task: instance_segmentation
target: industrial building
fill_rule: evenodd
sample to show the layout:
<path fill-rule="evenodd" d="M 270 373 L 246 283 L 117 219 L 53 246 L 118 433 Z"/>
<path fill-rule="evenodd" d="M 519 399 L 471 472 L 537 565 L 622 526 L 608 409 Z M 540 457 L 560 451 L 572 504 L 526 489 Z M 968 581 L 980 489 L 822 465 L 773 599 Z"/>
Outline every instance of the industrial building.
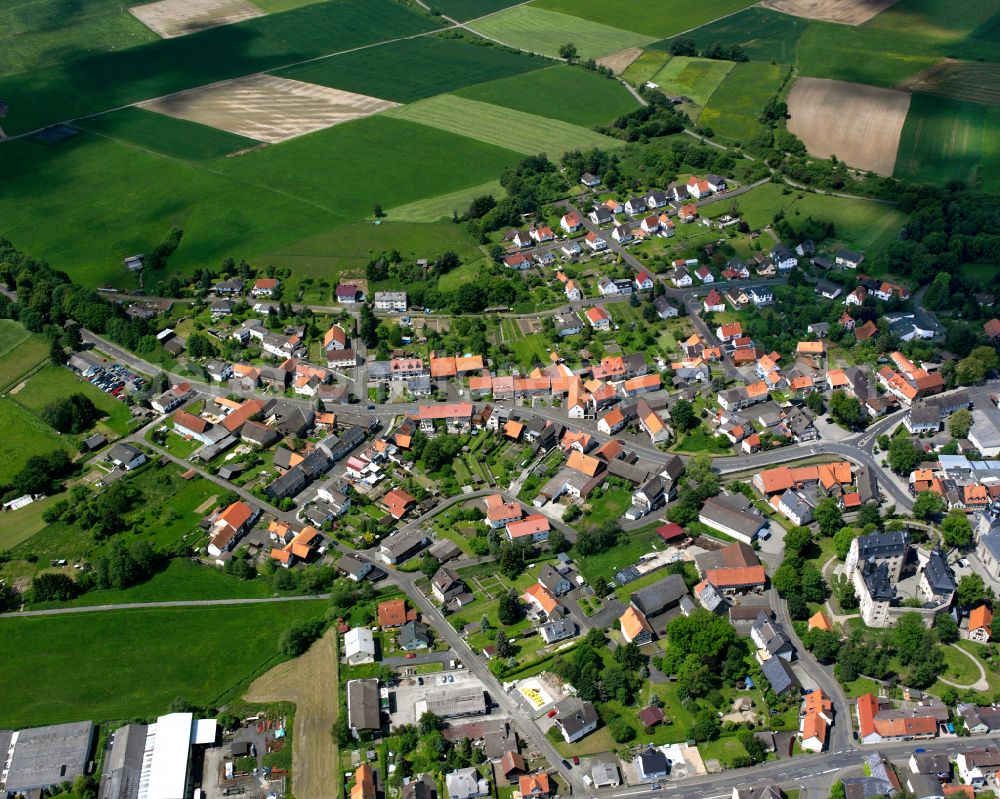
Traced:
<path fill-rule="evenodd" d="M 27 792 L 36 789 L 45 789 L 63 782 L 71 782 L 87 771 L 95 736 L 95 729 L 92 722 L 85 721 L 14 731 L 0 731 L 0 796 Z"/>

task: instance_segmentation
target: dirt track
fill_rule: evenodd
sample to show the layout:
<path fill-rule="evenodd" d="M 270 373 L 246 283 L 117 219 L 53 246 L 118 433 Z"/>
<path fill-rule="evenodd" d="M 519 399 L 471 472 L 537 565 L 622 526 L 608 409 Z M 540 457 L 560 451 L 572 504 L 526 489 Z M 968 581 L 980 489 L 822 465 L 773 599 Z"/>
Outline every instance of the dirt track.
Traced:
<path fill-rule="evenodd" d="M 210 28 L 233 23 L 265 15 L 263 11 L 246 0 L 158 0 L 151 3 L 131 7 L 126 9 L 141 22 L 162 38 L 175 38 Z"/>
<path fill-rule="evenodd" d="M 787 129 L 802 139 L 811 154 L 824 158 L 835 155 L 850 166 L 884 175 L 891 175 L 894 170 L 902 129 L 910 103 L 910 95 L 904 92 L 839 81 L 800 77 L 790 91 L 787 100 L 790 118 Z"/>
<path fill-rule="evenodd" d="M 259 141 L 274 143 L 382 111 L 397 106 L 397 103 L 308 83 L 260 74 L 214 84 L 159 98 L 140 104 L 142 108 L 225 130 Z"/>
<path fill-rule="evenodd" d="M 294 795 L 300 799 L 328 799 L 336 793 L 331 786 L 338 777 L 338 752 L 330 732 L 338 711 L 338 668 L 336 630 L 331 629 L 301 657 L 274 667 L 251 684 L 244 697 L 249 702 L 267 702 L 288 701 L 296 705 L 293 733 L 293 754 L 292 783 Z"/>
<path fill-rule="evenodd" d="M 791 15 L 811 19 L 822 20 L 854 26 L 862 24 L 893 5 L 898 0 L 764 0 L 759 4 L 766 8 Z"/>

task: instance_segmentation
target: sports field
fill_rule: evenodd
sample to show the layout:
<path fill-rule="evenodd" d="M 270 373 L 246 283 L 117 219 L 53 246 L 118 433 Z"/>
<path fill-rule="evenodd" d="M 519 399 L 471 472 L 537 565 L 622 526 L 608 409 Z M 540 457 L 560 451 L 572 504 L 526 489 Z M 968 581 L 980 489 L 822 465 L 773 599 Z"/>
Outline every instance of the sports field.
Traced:
<path fill-rule="evenodd" d="M 669 95 L 690 97 L 697 105 L 704 106 L 715 91 L 734 66 L 733 62 L 677 56 L 670 59 L 650 80 Z"/>
<path fill-rule="evenodd" d="M 499 181 L 493 180 L 478 186 L 469 187 L 458 191 L 388 209 L 387 216 L 391 221 L 432 222 L 445 218 L 450 219 L 455 211 L 460 217 L 475 197 L 491 195 L 498 199 L 506 194 Z"/>
<path fill-rule="evenodd" d="M 371 215 L 374 202 L 389 208 L 483 184 L 520 160 L 518 154 L 432 128 L 378 115 L 241 155 L 212 162 L 204 170 L 85 133 L 55 149 L 23 141 L 5 143 L 6 175 L 0 186 L 0 216 L 4 221 L 4 232 L 17 246 L 66 270 L 86 286 L 127 282 L 121 262 L 125 254 L 146 251 L 160 241 L 173 224 L 184 229 L 184 237 L 165 274 L 219 262 L 227 256 L 251 258 Z M 123 224 L 122 209 L 128 208 L 128 225 Z"/>
<path fill-rule="evenodd" d="M 48 404 L 76 393 L 81 393 L 88 397 L 100 411 L 107 416 L 102 422 L 120 436 L 128 433 L 132 416 L 127 405 L 77 376 L 67 367 L 50 364 L 28 378 L 23 388 L 10 397 L 25 409 L 37 414 Z"/>
<path fill-rule="evenodd" d="M 248 682 L 278 661 L 280 636 L 285 629 L 302 621 L 322 618 L 328 603 L 309 600 L 239 606 L 126 610 L 43 617 L 0 619 L 0 636 L 7 644 L 0 653 L 0 678 L 8 689 L 0 693 L 0 725 L 11 728 L 71 721 L 86 718 L 96 721 L 162 714 L 173 700 L 181 696 L 196 705 L 211 706 L 238 695 Z M 31 680 L 24 679 L 23 652 L 34 651 Z"/>
<path fill-rule="evenodd" d="M 918 181 L 942 183 L 952 180 L 968 181 L 989 191 L 1000 190 L 1000 108 L 914 93 L 903 130 L 894 175 Z"/>
<path fill-rule="evenodd" d="M 900 88 L 909 91 L 992 105 L 1000 105 L 1000 64 L 947 60 L 929 68 L 901 84 Z"/>
<path fill-rule="evenodd" d="M 479 258 L 482 252 L 463 226 L 453 224 L 450 220 L 452 210 L 464 211 L 468 204 L 468 200 L 434 218 L 447 215 L 447 222 L 419 223 L 397 218 L 390 208 L 387 219 L 377 226 L 367 222 L 359 222 L 335 229 L 291 244 L 261 256 L 265 262 L 293 269 L 297 277 L 309 276 L 331 278 L 345 271 L 361 276 L 369 260 L 395 249 L 406 259 L 432 258 L 449 250 L 455 251 L 463 261 Z M 488 192 L 477 186 L 470 198 Z"/>
<path fill-rule="evenodd" d="M 901 132 L 910 102 L 910 95 L 905 92 L 851 83 L 811 78 L 798 78 L 787 96 L 789 114 L 788 129 L 804 142 L 810 153 L 825 158 L 835 155 L 850 166 L 888 176 L 893 172 Z"/>
<path fill-rule="evenodd" d="M 654 41 L 657 38 L 611 26 L 585 20 L 577 16 L 543 9 L 530 5 L 515 7 L 471 24 L 472 30 L 518 48 L 557 57 L 560 46 L 570 42 L 575 45 L 581 58 L 595 58 L 632 47 L 641 47 Z"/>
<path fill-rule="evenodd" d="M 480 84 L 455 92 L 458 96 L 587 127 L 610 122 L 638 107 L 638 102 L 618 81 L 604 77 L 594 72 L 568 66 L 557 66 L 527 74 Z"/>
<path fill-rule="evenodd" d="M 734 141 L 746 142 L 760 130 L 758 118 L 761 110 L 778 90 L 784 78 L 786 68 L 780 65 L 755 62 L 736 63 L 711 96 L 698 121 L 700 125 L 712 128 L 716 134 Z"/>
<path fill-rule="evenodd" d="M 193 161 L 206 161 L 260 145 L 257 141 L 201 124 L 137 108 L 126 108 L 120 110 L 90 118 L 78 124 L 84 129 L 129 145 L 174 158 Z"/>
<path fill-rule="evenodd" d="M 0 430 L 4 431 L 5 439 L 4 450 L 5 456 L 0 462 L 0 483 L 4 483 L 16 474 L 32 456 L 45 454 L 61 447 L 72 455 L 76 453 L 73 444 L 68 438 L 60 436 L 46 424 L 9 398 L 0 398 Z"/>
<path fill-rule="evenodd" d="M 252 75 L 167 96 L 141 104 L 144 109 L 224 130 L 237 135 L 264 142 L 275 143 L 384 111 L 397 105 L 389 101 L 319 85 L 267 75 Z"/>
<path fill-rule="evenodd" d="M 7 0 L 0 5 L 0 77 L 29 71 L 86 55 L 124 49 L 157 39 L 156 35 L 124 10 L 121 0 L 87 0 L 81 3 L 74 0 L 34 0 L 30 2 Z"/>
<path fill-rule="evenodd" d="M 451 95 L 438 96 L 394 109 L 383 115 L 415 122 L 527 155 L 545 153 L 554 158 L 561 156 L 563 152 L 575 149 L 604 148 L 621 146 L 623 142 L 568 123 Z"/>
<path fill-rule="evenodd" d="M 658 38 L 672 36 L 741 10 L 752 4 L 751 0 L 706 0 L 700 3 L 687 3 L 682 0 L 665 0 L 653 8 L 642 0 L 620 0 L 610 3 L 599 0 L 534 0 L 532 6 L 568 14 L 610 26 L 622 27 Z"/>
<path fill-rule="evenodd" d="M 410 102 L 478 83 L 518 75 L 547 66 L 546 61 L 492 47 L 480 46 L 454 39 L 431 36 L 423 36 L 354 51 L 276 72 L 278 76 L 322 85 L 403 103 Z"/>
<path fill-rule="evenodd" d="M 74 60 L 55 66 L 0 80 L 0 96 L 9 104 L 9 113 L 3 125 L 9 136 L 68 119 L 84 117 L 106 110 L 220 81 L 240 77 L 361 46 L 436 29 L 437 22 L 392 0 L 329 0 L 282 13 L 269 15 L 173 39 L 159 40 L 127 49 L 95 54 L 78 53 Z"/>

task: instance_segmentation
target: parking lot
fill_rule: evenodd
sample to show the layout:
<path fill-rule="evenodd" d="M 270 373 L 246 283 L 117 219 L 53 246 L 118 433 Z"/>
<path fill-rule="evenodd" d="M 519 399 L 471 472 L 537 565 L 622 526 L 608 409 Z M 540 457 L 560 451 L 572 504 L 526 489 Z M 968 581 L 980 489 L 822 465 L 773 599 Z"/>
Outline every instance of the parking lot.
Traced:
<path fill-rule="evenodd" d="M 130 394 L 145 390 L 149 387 L 148 381 L 140 375 L 115 362 L 108 361 L 105 366 L 86 380 L 100 389 L 122 401 Z"/>
<path fill-rule="evenodd" d="M 455 691 L 477 687 L 486 691 L 480 680 L 464 670 L 453 670 L 403 678 L 390 692 L 391 697 L 391 726 L 395 727 L 400 725 L 417 723 L 424 708 L 428 694 L 441 691 Z"/>

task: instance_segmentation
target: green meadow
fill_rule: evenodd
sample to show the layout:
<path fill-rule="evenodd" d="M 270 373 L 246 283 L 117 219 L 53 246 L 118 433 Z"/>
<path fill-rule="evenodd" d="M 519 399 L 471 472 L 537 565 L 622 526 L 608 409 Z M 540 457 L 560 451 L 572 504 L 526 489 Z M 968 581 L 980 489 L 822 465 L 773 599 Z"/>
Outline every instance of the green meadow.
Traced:
<path fill-rule="evenodd" d="M 736 63 L 712 94 L 698 120 L 700 125 L 712 128 L 716 134 L 735 141 L 746 142 L 760 130 L 759 113 L 781 86 L 787 68 L 779 65 L 756 62 Z"/>
<path fill-rule="evenodd" d="M 29 458 L 36 455 L 43 455 L 60 448 L 64 449 L 71 455 L 75 454 L 76 449 L 72 441 L 67 437 L 61 436 L 30 412 L 20 406 L 12 398 L 0 398 L 0 429 L 5 431 L 4 457 L 0 463 L 0 484 L 10 479 L 24 466 Z"/>
<path fill-rule="evenodd" d="M 599 0 L 534 0 L 531 6 L 572 15 L 601 24 L 625 28 L 658 38 L 676 35 L 741 10 L 752 4 L 751 0 L 709 0 L 699 3 L 688 3 L 683 0 L 666 0 L 652 7 L 642 0 L 620 0 L 610 3 Z"/>
<path fill-rule="evenodd" d="M 679 56 L 671 58 L 650 80 L 669 95 L 689 97 L 697 104 L 703 107 L 734 66 L 733 62 Z"/>
<path fill-rule="evenodd" d="M 617 81 L 588 70 L 567 66 L 556 66 L 526 74 L 482 83 L 454 92 L 458 96 L 587 127 L 608 123 L 638 107 L 638 103 L 628 90 Z"/>
<path fill-rule="evenodd" d="M 88 397 L 100 411 L 107 416 L 102 423 L 120 436 L 128 433 L 132 417 L 128 405 L 77 376 L 67 367 L 50 364 L 46 366 L 27 380 L 23 389 L 11 398 L 23 407 L 37 415 L 44 407 L 53 402 L 75 393 L 81 393 Z"/>
<path fill-rule="evenodd" d="M 170 702 L 180 697 L 196 705 L 213 706 L 236 696 L 256 676 L 283 659 L 278 648 L 282 631 L 297 623 L 322 618 L 328 604 L 319 600 L 218 607 L 161 608 L 85 613 L 56 616 L 0 619 L 0 635 L 6 644 L 0 653 L 0 678 L 7 687 L 0 697 L 0 724 L 12 728 L 90 719 L 95 721 L 152 717 L 166 712 Z M 32 652 L 32 680 L 24 679 L 24 653 Z"/>

